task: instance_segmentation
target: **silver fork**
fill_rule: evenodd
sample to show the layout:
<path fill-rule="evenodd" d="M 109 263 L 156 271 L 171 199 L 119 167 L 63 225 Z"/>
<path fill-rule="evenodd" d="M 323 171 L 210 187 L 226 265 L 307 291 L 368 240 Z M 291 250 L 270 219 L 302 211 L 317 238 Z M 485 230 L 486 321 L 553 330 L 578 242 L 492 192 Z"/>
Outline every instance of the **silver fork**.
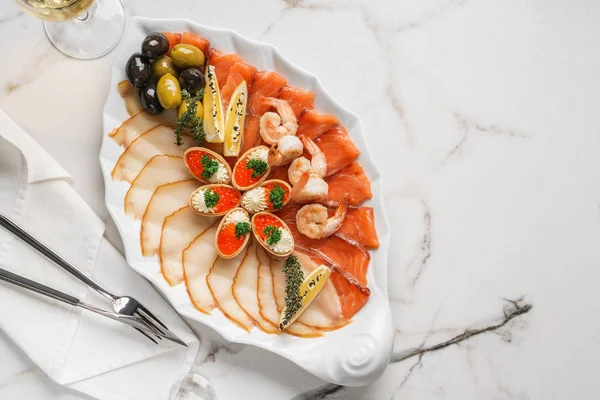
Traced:
<path fill-rule="evenodd" d="M 111 293 L 103 287 L 35 238 L 5 216 L 0 213 L 0 225 L 61 267 L 91 288 L 95 290 L 111 302 L 115 312 L 124 315 L 128 315 L 136 318 L 153 330 L 162 334 L 153 336 L 162 340 L 162 336 L 166 335 L 163 329 L 171 333 L 171 335 L 176 337 L 166 326 L 145 307 L 139 302 L 133 298 L 128 296 L 117 296 Z M 156 344 L 158 343 L 152 336 L 140 329 L 133 327 Z M 181 344 L 186 344 L 180 340 Z"/>

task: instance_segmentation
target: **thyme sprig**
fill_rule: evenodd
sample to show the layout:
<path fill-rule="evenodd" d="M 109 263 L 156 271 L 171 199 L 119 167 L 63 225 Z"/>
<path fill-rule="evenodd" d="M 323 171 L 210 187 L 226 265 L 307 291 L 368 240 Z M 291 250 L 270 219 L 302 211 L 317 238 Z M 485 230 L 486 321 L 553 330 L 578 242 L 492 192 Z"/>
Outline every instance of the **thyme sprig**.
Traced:
<path fill-rule="evenodd" d="M 202 88 L 193 96 L 185 89 L 182 90 L 182 99 L 187 103 L 187 108 L 183 115 L 176 122 L 176 127 L 175 132 L 176 140 L 175 144 L 179 146 L 183 145 L 183 135 L 185 130 L 188 129 L 192 135 L 195 142 L 199 145 L 203 144 L 205 136 L 202 119 L 197 116 L 197 105 L 202 103 L 202 98 L 204 94 L 204 89 Z"/>
<path fill-rule="evenodd" d="M 286 291 L 285 302 L 286 306 L 285 308 L 284 317 L 279 326 L 282 331 L 289 323 L 302 306 L 302 296 L 300 293 L 300 288 L 304 280 L 304 276 L 300 264 L 295 256 L 292 255 L 287 258 L 283 267 L 283 271 L 286 276 Z"/>

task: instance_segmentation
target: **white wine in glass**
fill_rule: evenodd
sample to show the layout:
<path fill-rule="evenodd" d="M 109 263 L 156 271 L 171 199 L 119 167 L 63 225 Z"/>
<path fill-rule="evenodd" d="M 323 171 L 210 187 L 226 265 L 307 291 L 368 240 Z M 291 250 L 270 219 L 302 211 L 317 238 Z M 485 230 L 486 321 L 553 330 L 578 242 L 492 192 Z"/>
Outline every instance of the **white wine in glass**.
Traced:
<path fill-rule="evenodd" d="M 81 59 L 91 59 L 100 57 L 111 51 L 120 41 L 124 33 L 126 23 L 125 18 L 125 13 L 121 0 L 16 0 L 17 4 L 29 13 L 38 18 L 43 20 L 46 33 L 50 41 L 58 50 L 71 57 Z"/>

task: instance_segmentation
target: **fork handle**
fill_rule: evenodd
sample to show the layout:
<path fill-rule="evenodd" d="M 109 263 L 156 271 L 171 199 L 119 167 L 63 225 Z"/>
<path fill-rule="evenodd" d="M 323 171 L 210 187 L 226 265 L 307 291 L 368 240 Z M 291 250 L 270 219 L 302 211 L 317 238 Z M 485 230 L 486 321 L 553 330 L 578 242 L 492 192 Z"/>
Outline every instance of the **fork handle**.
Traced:
<path fill-rule="evenodd" d="M 0 269 L 0 280 L 2 280 L 43 295 L 63 302 L 77 307 L 80 303 L 80 300 L 74 297 L 57 290 L 44 285 L 1 268 Z"/>
<path fill-rule="evenodd" d="M 81 281 L 110 300 L 112 300 L 116 297 L 110 293 L 99 284 L 78 269 L 52 250 L 24 230 L 4 215 L 0 213 L 0 225 L 42 254 Z"/>

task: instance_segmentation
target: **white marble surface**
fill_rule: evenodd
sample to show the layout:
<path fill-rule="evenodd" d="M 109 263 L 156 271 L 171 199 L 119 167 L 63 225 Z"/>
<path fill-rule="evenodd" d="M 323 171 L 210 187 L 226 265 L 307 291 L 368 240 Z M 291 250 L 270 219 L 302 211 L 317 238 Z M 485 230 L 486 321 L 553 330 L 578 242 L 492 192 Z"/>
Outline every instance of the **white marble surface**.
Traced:
<path fill-rule="evenodd" d="M 192 18 L 203 24 L 232 28 L 250 37 L 272 43 L 296 64 L 314 73 L 338 100 L 361 115 L 374 153 L 386 179 L 386 203 L 393 227 L 389 287 L 397 335 L 393 362 L 379 380 L 365 388 L 347 389 L 325 384 L 286 361 L 255 348 L 227 344 L 206 329 L 199 328 L 204 343 L 195 368 L 213 383 L 220 399 L 537 399 L 578 400 L 599 398 L 600 325 L 598 295 L 600 272 L 600 77 L 600 3 L 595 1 L 525 0 L 390 0 L 364 1 L 320 0 L 168 1 L 126 0 L 125 4 L 133 15 Z M 101 110 L 106 95 L 111 56 L 88 63 L 67 59 L 54 50 L 44 36 L 41 24 L 8 1 L 0 4 L 0 106 L 35 138 L 76 178 L 76 188 L 102 218 L 109 220 L 103 201 L 103 185 L 97 158 L 101 137 Z M 82 399 L 49 382 L 16 348 L 0 348 L 0 399 Z M 121 240 L 110 223 L 107 235 L 114 244 Z"/>

